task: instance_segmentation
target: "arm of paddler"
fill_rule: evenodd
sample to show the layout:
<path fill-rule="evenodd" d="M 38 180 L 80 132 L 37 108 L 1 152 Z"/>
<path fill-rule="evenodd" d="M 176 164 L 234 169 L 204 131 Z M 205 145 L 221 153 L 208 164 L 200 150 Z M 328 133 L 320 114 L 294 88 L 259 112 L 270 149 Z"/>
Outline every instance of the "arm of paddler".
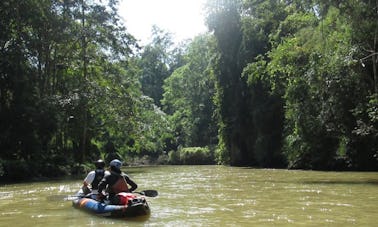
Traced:
<path fill-rule="evenodd" d="M 127 183 L 128 184 L 130 185 L 129 192 L 132 192 L 136 190 L 138 186 L 137 185 L 134 181 L 129 178 L 125 173 L 124 176 L 124 177 Z"/>

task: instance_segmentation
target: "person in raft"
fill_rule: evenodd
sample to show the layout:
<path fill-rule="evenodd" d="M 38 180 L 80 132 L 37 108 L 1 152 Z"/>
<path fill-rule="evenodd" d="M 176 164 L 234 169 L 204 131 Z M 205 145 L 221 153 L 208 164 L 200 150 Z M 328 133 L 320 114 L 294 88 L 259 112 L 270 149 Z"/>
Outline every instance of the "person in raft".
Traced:
<path fill-rule="evenodd" d="M 91 198 L 95 199 L 97 198 L 98 190 L 98 185 L 103 178 L 107 175 L 110 175 L 110 172 L 105 170 L 105 162 L 101 159 L 98 160 L 94 162 L 96 169 L 88 173 L 83 182 L 82 190 L 84 194 Z M 91 187 L 88 186 L 90 185 Z"/>
<path fill-rule="evenodd" d="M 122 163 L 119 159 L 115 159 L 110 162 L 110 175 L 105 176 L 101 181 L 98 186 L 98 194 L 99 192 L 97 199 L 102 201 L 105 197 L 104 193 L 103 195 L 103 191 L 106 187 L 108 193 L 109 197 L 108 197 L 110 204 L 121 204 L 120 198 L 116 195 L 121 192 L 131 192 L 135 190 L 138 186 L 137 185 L 134 181 L 129 178 L 129 176 L 122 172 L 121 171 Z"/>

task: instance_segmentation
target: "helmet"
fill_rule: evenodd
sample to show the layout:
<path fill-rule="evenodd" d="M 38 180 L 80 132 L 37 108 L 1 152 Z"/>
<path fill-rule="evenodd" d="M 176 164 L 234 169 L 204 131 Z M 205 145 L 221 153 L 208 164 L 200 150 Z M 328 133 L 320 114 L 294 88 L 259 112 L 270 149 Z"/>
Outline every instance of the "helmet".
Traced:
<path fill-rule="evenodd" d="M 120 169 L 122 166 L 122 162 L 120 160 L 116 159 L 115 159 L 110 162 L 110 166 L 112 166 L 118 169 Z"/>
<path fill-rule="evenodd" d="M 105 166 L 105 162 L 101 159 L 100 159 L 95 162 L 95 166 L 98 168 L 104 168 Z"/>

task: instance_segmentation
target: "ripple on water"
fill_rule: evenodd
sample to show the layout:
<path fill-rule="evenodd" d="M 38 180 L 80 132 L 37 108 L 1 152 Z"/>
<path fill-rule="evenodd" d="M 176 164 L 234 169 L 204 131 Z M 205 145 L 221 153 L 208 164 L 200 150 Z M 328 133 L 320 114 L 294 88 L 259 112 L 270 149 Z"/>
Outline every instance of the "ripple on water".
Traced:
<path fill-rule="evenodd" d="M 0 192 L 0 200 L 4 200 L 9 199 L 14 197 L 13 193 L 11 192 Z"/>
<path fill-rule="evenodd" d="M 82 182 L 78 180 L 34 184 L 31 188 L 30 184 L 18 184 L 0 188 L 0 217 L 1 225 L 27 226 L 31 220 L 39 226 L 101 226 L 106 224 L 124 226 L 169 226 L 260 226 L 278 225 L 289 226 L 348 226 L 352 225 L 361 226 L 375 226 L 378 213 L 378 207 L 377 184 L 364 184 L 363 181 L 371 181 L 378 182 L 378 174 L 354 173 L 341 173 L 306 171 L 257 170 L 219 166 L 163 166 L 165 167 L 146 168 L 141 172 L 132 172 L 133 177 L 141 189 L 155 189 L 159 191 L 159 197 L 147 198 L 152 211 L 151 215 L 147 221 L 138 223 L 127 223 L 123 220 L 103 219 L 73 209 L 71 203 L 62 199 L 46 202 L 46 198 L 50 195 L 68 195 L 76 192 L 80 187 Z M 365 180 L 360 180 L 358 176 L 363 176 Z M 359 182 L 354 183 L 355 179 Z"/>
<path fill-rule="evenodd" d="M 19 211 L 15 210 L 17 211 L 13 211 L 3 212 L 1 214 L 2 216 L 15 215 L 21 214 L 23 212 Z"/>

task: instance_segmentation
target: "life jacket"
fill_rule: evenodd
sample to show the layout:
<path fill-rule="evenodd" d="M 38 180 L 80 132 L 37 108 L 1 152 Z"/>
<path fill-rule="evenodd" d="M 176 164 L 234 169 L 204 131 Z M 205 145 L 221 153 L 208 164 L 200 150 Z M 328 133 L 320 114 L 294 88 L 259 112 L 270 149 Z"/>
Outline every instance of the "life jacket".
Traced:
<path fill-rule="evenodd" d="M 103 178 L 105 174 L 105 170 L 103 169 L 96 169 L 95 172 L 95 176 L 93 182 L 91 183 L 92 189 L 92 190 L 96 190 L 98 189 L 98 185 L 99 183 Z"/>
<path fill-rule="evenodd" d="M 129 192 L 128 186 L 125 179 L 122 175 L 118 175 L 118 179 L 117 180 L 111 187 L 111 191 L 116 194 L 120 193 L 121 192 Z"/>

